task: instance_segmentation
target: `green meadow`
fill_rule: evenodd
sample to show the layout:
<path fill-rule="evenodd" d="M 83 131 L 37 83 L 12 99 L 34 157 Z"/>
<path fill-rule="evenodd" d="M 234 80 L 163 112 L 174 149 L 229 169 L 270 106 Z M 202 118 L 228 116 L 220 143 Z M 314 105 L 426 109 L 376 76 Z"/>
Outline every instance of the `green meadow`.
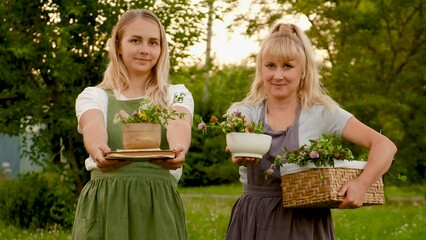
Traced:
<path fill-rule="evenodd" d="M 426 214 L 425 187 L 421 186 L 405 188 L 389 187 L 385 189 L 386 200 L 386 204 L 381 206 L 371 206 L 350 210 L 332 209 L 335 227 L 336 239 L 366 239 L 371 240 L 378 239 L 382 240 L 393 239 L 397 240 L 410 239 L 422 239 L 426 234 Z M 239 184 L 228 185 L 188 188 L 181 188 L 180 190 L 186 208 L 189 240 L 219 240 L 224 239 L 224 235 L 227 227 L 229 215 L 231 211 L 233 204 L 242 191 Z M 24 230 L 9 226 L 5 226 L 0 221 L 0 239 L 4 240 L 15 239 L 25 240 L 29 239 L 52 240 L 62 239 L 67 240 L 70 234 L 69 230 L 57 229 L 40 229 L 32 231 Z"/>

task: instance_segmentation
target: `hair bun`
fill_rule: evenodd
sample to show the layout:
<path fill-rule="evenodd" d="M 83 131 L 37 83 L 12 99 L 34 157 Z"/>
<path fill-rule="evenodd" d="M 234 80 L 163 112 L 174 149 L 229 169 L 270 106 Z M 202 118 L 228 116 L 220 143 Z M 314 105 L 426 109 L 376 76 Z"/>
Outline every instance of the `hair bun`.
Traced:
<path fill-rule="evenodd" d="M 294 25 L 288 24 L 280 23 L 282 24 L 278 24 L 274 29 L 273 32 L 278 32 L 291 34 L 295 34 L 296 32 L 293 26 Z"/>

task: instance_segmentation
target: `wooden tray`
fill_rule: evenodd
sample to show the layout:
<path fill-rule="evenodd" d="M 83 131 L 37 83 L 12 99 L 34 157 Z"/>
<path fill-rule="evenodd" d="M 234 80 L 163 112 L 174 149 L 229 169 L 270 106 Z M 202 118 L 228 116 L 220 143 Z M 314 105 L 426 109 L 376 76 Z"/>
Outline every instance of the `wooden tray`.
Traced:
<path fill-rule="evenodd" d="M 175 152 L 171 150 L 151 149 L 117 149 L 116 151 L 112 151 L 106 154 L 106 155 L 105 159 L 110 160 L 129 160 L 143 162 L 149 162 L 150 160 L 157 159 L 163 159 L 167 158 L 171 159 L 175 158 L 176 154 Z"/>

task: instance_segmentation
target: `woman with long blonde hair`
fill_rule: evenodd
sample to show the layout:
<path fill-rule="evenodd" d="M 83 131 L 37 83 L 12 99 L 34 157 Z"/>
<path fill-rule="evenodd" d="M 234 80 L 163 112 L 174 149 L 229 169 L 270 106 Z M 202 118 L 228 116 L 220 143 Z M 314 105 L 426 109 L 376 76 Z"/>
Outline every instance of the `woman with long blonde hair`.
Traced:
<path fill-rule="evenodd" d="M 234 163 L 240 165 L 240 179 L 243 185 L 244 192 L 234 205 L 226 235 L 226 240 L 285 239 L 334 239 L 334 232 L 330 209 L 324 208 L 302 209 L 284 208 L 282 202 L 281 176 L 279 167 L 275 168 L 271 176 L 265 178 L 264 171 L 269 169 L 277 155 L 283 155 L 283 148 L 295 149 L 304 144 L 309 144 L 309 139 L 316 139 L 325 134 L 341 137 L 353 143 L 369 149 L 368 163 L 362 174 L 357 178 L 345 184 L 338 193 L 345 198 L 339 208 L 356 208 L 362 206 L 367 189 L 387 171 L 396 152 L 396 146 L 386 137 L 362 123 L 351 114 L 342 108 L 328 95 L 321 84 L 313 51 L 309 38 L 295 24 L 277 24 L 262 44 L 256 62 L 256 73 L 250 91 L 245 99 L 231 106 L 227 113 L 239 112 L 254 123 L 263 122 L 265 134 L 272 136 L 271 148 L 260 160 L 249 157 L 231 157 Z"/>
<path fill-rule="evenodd" d="M 78 122 L 78 130 L 83 136 L 84 145 L 89 155 L 85 162 L 86 169 L 91 173 L 91 179 L 84 187 L 79 197 L 72 234 L 72 239 L 80 240 L 85 239 L 187 239 L 186 221 L 182 201 L 177 190 L 177 183 L 181 175 L 181 169 L 190 144 L 192 120 L 194 105 L 192 95 L 184 85 L 170 85 L 169 80 L 169 55 L 165 29 L 153 12 L 142 9 L 134 9 L 126 12 L 121 16 L 113 30 L 109 43 L 109 62 L 102 81 L 97 87 L 86 87 L 76 100 L 76 110 Z M 176 154 L 174 159 L 161 159 L 149 162 L 139 162 L 112 160 L 105 159 L 105 155 L 112 150 L 123 148 L 121 137 L 121 124 L 113 124 L 115 115 L 122 109 L 130 113 L 138 109 L 140 101 L 148 97 L 153 103 L 162 107 L 169 107 L 184 115 L 183 119 L 177 118 L 168 122 L 162 148 L 174 150 Z M 175 94 L 183 96 L 182 102 L 173 101 Z"/>

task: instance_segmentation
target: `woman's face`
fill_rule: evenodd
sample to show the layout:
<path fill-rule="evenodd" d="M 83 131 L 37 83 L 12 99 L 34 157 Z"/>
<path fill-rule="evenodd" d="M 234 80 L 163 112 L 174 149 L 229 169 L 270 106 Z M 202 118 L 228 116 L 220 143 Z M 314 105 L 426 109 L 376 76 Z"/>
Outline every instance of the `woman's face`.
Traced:
<path fill-rule="evenodd" d="M 291 97 L 297 98 L 297 92 L 301 79 L 302 75 L 300 59 L 296 58 L 289 61 L 285 61 L 281 58 L 273 57 L 268 54 L 262 55 L 261 73 L 264 87 L 267 94 L 268 98 L 275 98 L 279 100 L 293 98 Z"/>
<path fill-rule="evenodd" d="M 150 20 L 139 17 L 137 17 L 125 28 L 120 42 L 119 53 L 128 72 L 131 79 L 137 77 L 148 77 L 151 72 L 151 70 L 157 62 L 161 53 L 161 40 L 160 29 L 157 24 Z"/>

